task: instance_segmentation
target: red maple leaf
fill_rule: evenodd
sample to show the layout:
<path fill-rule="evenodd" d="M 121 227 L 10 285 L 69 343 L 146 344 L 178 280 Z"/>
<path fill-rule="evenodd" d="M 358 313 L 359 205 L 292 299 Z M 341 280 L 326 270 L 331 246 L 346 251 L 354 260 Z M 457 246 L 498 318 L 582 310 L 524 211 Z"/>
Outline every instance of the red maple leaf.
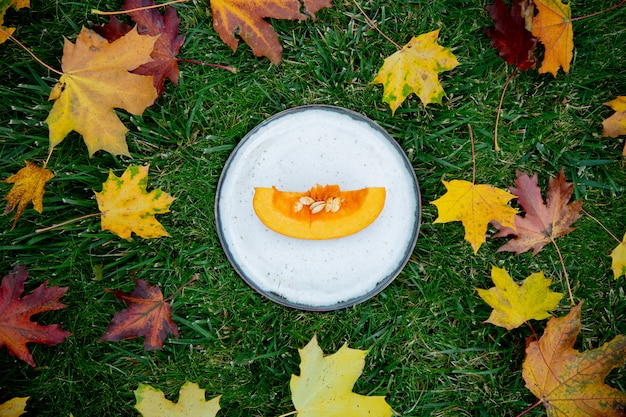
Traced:
<path fill-rule="evenodd" d="M 105 25 L 93 25 L 91 29 L 111 43 L 127 34 L 133 27 L 125 23 L 120 20 L 115 16 L 111 16 L 109 22 Z"/>
<path fill-rule="evenodd" d="M 61 309 L 67 307 L 58 300 L 67 291 L 67 287 L 46 287 L 48 281 L 44 282 L 30 294 L 20 298 L 24 290 L 24 283 L 28 275 L 24 265 L 17 265 L 11 272 L 4 277 L 0 286 L 0 347 L 7 345 L 10 353 L 33 367 L 37 366 L 25 343 L 37 343 L 51 345 L 55 345 L 64 341 L 71 333 L 63 330 L 56 324 L 44 326 L 30 320 L 31 316 L 42 312 Z"/>
<path fill-rule="evenodd" d="M 132 72 L 139 75 L 153 76 L 154 84 L 159 96 L 163 94 L 165 81 L 168 77 L 174 84 L 178 86 L 179 73 L 177 55 L 185 40 L 185 36 L 178 33 L 180 22 L 175 9 L 168 6 L 162 16 L 156 9 L 146 9 L 127 13 L 137 25 L 139 35 L 159 36 L 155 43 L 151 57 L 153 61 L 142 65 Z M 130 31 L 131 27 L 113 16 L 107 25 L 92 27 L 96 32 L 111 42 L 121 37 Z M 125 0 L 123 4 L 123 10 L 129 10 L 154 5 L 154 0 Z"/>
<path fill-rule="evenodd" d="M 539 188 L 537 174 L 532 177 L 518 171 L 515 183 L 516 187 L 510 187 L 508 191 L 518 196 L 518 202 L 525 211 L 525 216 L 515 215 L 515 230 L 508 227 L 496 226 L 499 230 L 493 237 L 505 237 L 511 235 L 517 236 L 498 249 L 498 252 L 509 251 L 519 254 L 532 249 L 535 256 L 543 247 L 557 238 L 573 231 L 571 224 L 581 217 L 582 200 L 578 200 L 568 204 L 573 192 L 573 183 L 567 183 L 562 169 L 556 177 L 550 179 L 545 204 Z"/>
<path fill-rule="evenodd" d="M 494 23 L 495 27 L 487 29 L 487 34 L 491 40 L 491 45 L 497 49 L 501 57 L 510 65 L 515 65 L 518 69 L 523 70 L 535 67 L 537 60 L 534 55 L 537 40 L 525 26 L 525 13 L 521 3 L 526 0 L 512 0 L 510 11 L 502 0 L 496 0 L 492 5 L 486 6 Z"/>
<path fill-rule="evenodd" d="M 171 317 L 172 307 L 167 301 L 163 299 L 163 295 L 158 286 L 152 286 L 145 281 L 139 279 L 135 281 L 135 289 L 130 293 L 118 291 L 105 290 L 114 294 L 118 300 L 125 302 L 128 308 L 116 313 L 104 334 L 99 340 L 112 342 L 144 336 L 144 350 L 161 350 L 167 335 L 171 333 L 178 337 L 178 328 L 173 322 Z"/>

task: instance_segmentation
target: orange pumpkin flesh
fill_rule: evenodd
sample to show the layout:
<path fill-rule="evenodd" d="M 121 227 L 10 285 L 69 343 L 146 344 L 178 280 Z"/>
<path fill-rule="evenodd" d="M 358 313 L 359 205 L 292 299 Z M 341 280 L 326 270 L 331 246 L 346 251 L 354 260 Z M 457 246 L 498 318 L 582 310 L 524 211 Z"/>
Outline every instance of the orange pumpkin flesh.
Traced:
<path fill-rule="evenodd" d="M 338 238 L 353 234 L 369 226 L 378 216 L 384 207 L 386 192 L 384 187 L 372 187 L 349 191 L 341 191 L 338 185 L 318 185 L 305 192 L 294 192 L 280 191 L 276 187 L 268 188 L 256 188 L 253 200 L 253 207 L 256 214 L 263 223 L 270 229 L 280 234 L 295 238 L 317 240 Z"/>

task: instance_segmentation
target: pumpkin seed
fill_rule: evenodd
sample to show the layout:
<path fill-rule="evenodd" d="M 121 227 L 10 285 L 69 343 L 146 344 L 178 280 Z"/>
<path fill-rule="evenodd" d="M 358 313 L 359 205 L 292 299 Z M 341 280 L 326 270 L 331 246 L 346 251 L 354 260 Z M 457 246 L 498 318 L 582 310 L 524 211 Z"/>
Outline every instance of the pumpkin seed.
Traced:
<path fill-rule="evenodd" d="M 310 205 L 309 208 L 310 209 L 312 214 L 315 214 L 320 212 L 325 209 L 326 203 L 323 201 L 316 201 Z"/>
<path fill-rule="evenodd" d="M 338 197 L 329 197 L 326 202 L 326 206 L 325 208 L 326 212 L 331 212 L 335 213 L 335 212 L 339 211 L 341 204 L 341 199 Z"/>

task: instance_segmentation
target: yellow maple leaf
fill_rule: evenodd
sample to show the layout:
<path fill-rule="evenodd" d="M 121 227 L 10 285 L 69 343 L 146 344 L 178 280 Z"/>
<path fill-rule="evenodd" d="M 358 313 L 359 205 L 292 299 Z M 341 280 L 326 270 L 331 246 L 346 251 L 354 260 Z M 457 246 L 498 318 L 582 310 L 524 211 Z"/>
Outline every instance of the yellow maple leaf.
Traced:
<path fill-rule="evenodd" d="M 535 273 L 527 277 L 521 286 L 516 284 L 505 269 L 493 266 L 491 275 L 495 286 L 487 290 L 477 289 L 479 296 L 494 309 L 486 322 L 511 330 L 518 327 L 530 319 L 541 320 L 551 317 L 549 311 L 556 308 L 563 295 L 549 290 L 552 280 L 544 276 L 543 272 Z"/>
<path fill-rule="evenodd" d="M 616 112 L 613 115 L 603 121 L 603 129 L 602 136 L 614 138 L 622 135 L 626 135 L 626 96 L 620 96 L 613 100 L 604 104 L 608 106 Z M 623 151 L 623 155 L 626 156 L 626 142 Z"/>
<path fill-rule="evenodd" d="M 37 212 L 41 213 L 43 209 L 43 198 L 45 183 L 55 176 L 50 171 L 25 160 L 26 166 L 5 180 L 5 182 L 14 184 L 12 188 L 5 198 L 7 202 L 4 213 L 5 215 L 11 212 L 16 206 L 17 208 L 12 229 L 13 229 L 29 202 L 32 201 L 33 207 Z"/>
<path fill-rule="evenodd" d="M 447 190 L 446 194 L 432 202 L 438 208 L 438 216 L 434 223 L 443 223 L 455 221 L 461 221 L 465 229 L 465 238 L 471 245 L 476 255 L 479 248 L 486 240 L 486 230 L 489 223 L 493 221 L 497 222 L 501 225 L 506 225 L 514 229 L 514 218 L 518 211 L 508 205 L 508 201 L 517 197 L 509 192 L 487 185 L 481 184 L 477 185 L 463 180 L 453 180 L 449 182 L 442 180 Z"/>
<path fill-rule="evenodd" d="M 439 29 L 412 38 L 410 42 L 401 49 L 385 59 L 382 67 L 372 82 L 374 84 L 383 84 L 384 89 L 383 102 L 388 103 L 393 113 L 411 92 L 417 94 L 424 105 L 431 103 L 441 104 L 444 91 L 438 79 L 438 73 L 451 70 L 460 64 L 449 48 L 445 48 L 437 44 Z"/>
<path fill-rule="evenodd" d="M 612 251 L 610 255 L 612 259 L 612 268 L 614 275 L 615 280 L 622 275 L 626 275 L 626 234 L 625 234 L 622 242 Z"/>
<path fill-rule="evenodd" d="M 351 349 L 344 345 L 334 354 L 324 356 L 315 336 L 304 348 L 299 350 L 301 359 L 300 370 L 300 376 L 292 375 L 290 383 L 293 404 L 297 411 L 297 417 L 368 417 L 372 416 L 383 417 L 390 417 L 394 412 L 382 396 L 364 396 L 352 392 L 353 385 L 361 374 L 364 366 L 364 361 L 367 351 Z"/>
<path fill-rule="evenodd" d="M 130 239 L 132 231 L 142 238 L 155 238 L 170 235 L 156 219 L 154 215 L 169 212 L 169 206 L 176 199 L 158 188 L 149 192 L 146 189 L 149 166 L 134 166 L 130 165 L 120 178 L 110 171 L 107 181 L 103 184 L 102 192 L 95 192 L 98 206 L 102 214 L 102 230 L 108 230 L 125 239 Z"/>
<path fill-rule="evenodd" d="M 564 72 L 568 73 L 570 68 L 570 64 L 573 57 L 573 32 L 571 20 L 571 7 L 569 2 L 565 3 L 560 0 L 535 0 L 534 3 L 539 13 L 533 18 L 532 25 L 532 34 L 538 38 L 545 48 L 544 59 L 538 73 L 551 73 L 556 77 L 559 68 L 563 68 Z"/>
<path fill-rule="evenodd" d="M 179 395 L 179 399 L 177 403 L 173 403 L 165 398 L 163 392 L 151 386 L 144 384 L 139 384 L 138 388 L 134 391 L 136 399 L 136 403 L 135 408 L 145 417 L 214 417 L 220 408 L 219 404 L 220 396 L 214 398 L 208 401 L 205 400 L 205 390 L 200 388 L 197 384 L 188 381 L 180 388 Z"/>
<path fill-rule="evenodd" d="M 119 119 L 113 109 L 120 108 L 136 115 L 141 115 L 145 109 L 153 103 L 157 96 L 151 76 L 143 76 L 128 72 L 151 60 L 150 55 L 157 37 L 138 34 L 136 26 L 124 36 L 111 43 L 91 30 L 83 28 L 74 45 L 66 39 L 62 61 L 63 75 L 50 94 L 49 100 L 56 100 L 45 122 L 49 125 L 50 151 L 72 131 L 80 133 L 85 141 L 90 156 L 99 150 L 104 150 L 113 154 L 130 156 L 125 137 L 128 130 Z"/>
<path fill-rule="evenodd" d="M 16 397 L 4 403 L 0 404 L 0 416 L 5 417 L 18 417 L 24 414 L 25 412 L 26 403 L 29 397 Z"/>
<path fill-rule="evenodd" d="M 612 369 L 622 367 L 626 358 L 626 336 L 620 335 L 598 348 L 581 352 L 572 348 L 581 329 L 580 319 L 582 303 L 572 308 L 567 316 L 559 318 L 551 318 L 542 337 L 529 343 L 526 349 L 526 356 L 522 368 L 522 375 L 527 387 L 545 406 L 548 417 L 623 417 L 626 404 L 626 394 L 605 384 L 604 380 Z"/>
<path fill-rule="evenodd" d="M 4 42 L 8 39 L 9 35 L 12 35 L 16 28 L 8 28 L 3 26 L 4 21 L 4 17 L 9 7 L 12 7 L 16 10 L 26 7 L 30 7 L 29 0 L 0 0 L 0 43 Z"/>

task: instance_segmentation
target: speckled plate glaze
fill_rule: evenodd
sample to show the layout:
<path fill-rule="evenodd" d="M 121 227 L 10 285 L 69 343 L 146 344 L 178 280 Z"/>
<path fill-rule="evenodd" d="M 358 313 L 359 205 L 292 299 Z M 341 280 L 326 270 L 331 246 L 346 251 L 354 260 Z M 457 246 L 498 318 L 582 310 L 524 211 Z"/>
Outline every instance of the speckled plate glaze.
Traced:
<path fill-rule="evenodd" d="M 346 109 L 330 106 L 304 106 L 286 110 L 264 121 L 245 136 L 228 159 L 219 181 L 215 208 L 218 234 L 226 255 L 240 276 L 257 291 L 277 303 L 302 310 L 323 311 L 345 308 L 367 300 L 382 291 L 401 271 L 411 255 L 418 235 L 421 213 L 419 186 L 412 167 L 401 148 L 382 128 L 366 117 Z M 275 187 L 285 191 L 304 191 L 316 184 L 338 184 L 343 191 L 369 187 L 386 187 L 385 207 L 374 223 L 356 234 L 336 239 L 318 241 L 294 239 L 275 233 L 264 226 L 254 213 L 252 202 L 255 187 Z"/>

